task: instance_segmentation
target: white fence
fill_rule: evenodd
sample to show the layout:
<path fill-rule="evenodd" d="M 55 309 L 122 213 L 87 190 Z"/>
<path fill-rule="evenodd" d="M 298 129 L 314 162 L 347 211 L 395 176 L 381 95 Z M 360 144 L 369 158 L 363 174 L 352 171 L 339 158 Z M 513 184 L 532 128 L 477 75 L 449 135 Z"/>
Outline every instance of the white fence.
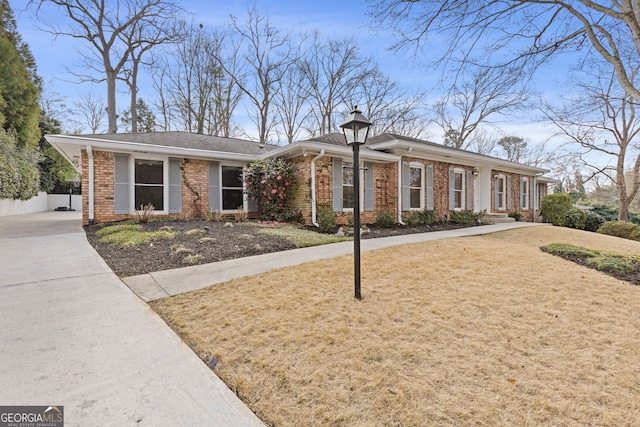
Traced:
<path fill-rule="evenodd" d="M 69 195 L 61 194 L 48 194 L 44 192 L 39 192 L 37 196 L 29 200 L 0 199 L 0 217 L 5 216 L 47 211 L 51 211 L 61 207 L 69 208 Z M 71 208 L 75 210 L 81 210 L 82 195 L 71 195 Z"/>

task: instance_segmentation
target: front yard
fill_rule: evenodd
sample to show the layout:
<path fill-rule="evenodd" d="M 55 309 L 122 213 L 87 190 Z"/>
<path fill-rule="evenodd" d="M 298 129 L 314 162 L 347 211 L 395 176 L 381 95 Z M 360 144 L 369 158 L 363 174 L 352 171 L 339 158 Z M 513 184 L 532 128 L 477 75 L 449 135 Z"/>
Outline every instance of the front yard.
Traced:
<path fill-rule="evenodd" d="M 154 302 L 152 306 L 197 354 L 270 426 L 424 426 L 431 425 L 608 426 L 634 425 L 640 417 L 640 362 L 637 349 L 640 338 L 640 288 L 539 250 L 541 246 L 556 242 L 625 254 L 640 254 L 639 242 L 564 228 L 535 227 L 481 236 L 428 242 L 362 253 L 362 302 L 353 298 L 353 259 L 349 256 L 286 268 Z"/>

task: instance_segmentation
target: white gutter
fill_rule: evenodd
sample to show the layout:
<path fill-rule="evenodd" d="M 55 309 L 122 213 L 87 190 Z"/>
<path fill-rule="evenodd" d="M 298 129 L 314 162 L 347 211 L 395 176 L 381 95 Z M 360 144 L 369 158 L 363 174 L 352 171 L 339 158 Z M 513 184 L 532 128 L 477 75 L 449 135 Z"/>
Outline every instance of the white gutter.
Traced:
<path fill-rule="evenodd" d="M 159 145 L 97 139 L 93 139 L 68 136 L 47 135 L 46 139 L 50 144 L 77 146 L 82 146 L 90 139 L 91 145 L 98 149 L 102 149 L 113 152 L 134 153 L 145 153 L 158 154 L 179 157 L 183 157 L 198 158 L 207 160 L 211 159 L 237 161 L 242 162 L 249 162 L 259 159 L 264 154 L 244 154 L 200 149 L 175 147 Z"/>
<path fill-rule="evenodd" d="M 406 225 L 405 224 L 402 220 L 402 159 L 398 160 L 398 223 L 402 225 Z"/>
<path fill-rule="evenodd" d="M 88 224 L 93 226 L 94 220 L 94 159 L 91 146 L 87 144 L 86 149 L 88 157 L 88 207 Z"/>
<path fill-rule="evenodd" d="M 533 208 L 532 219 L 535 224 L 536 222 L 536 209 L 539 204 L 539 199 L 538 201 L 539 193 L 537 189 L 537 176 L 533 176 L 533 183 L 531 191 L 534 191 L 533 204 L 534 204 Z"/>
<path fill-rule="evenodd" d="M 312 201 L 312 222 L 314 226 L 319 227 L 319 225 L 317 222 L 317 214 L 316 210 L 317 206 L 316 197 L 316 161 L 325 155 L 325 151 L 323 148 L 318 155 L 314 157 L 311 161 L 311 179 Z"/>

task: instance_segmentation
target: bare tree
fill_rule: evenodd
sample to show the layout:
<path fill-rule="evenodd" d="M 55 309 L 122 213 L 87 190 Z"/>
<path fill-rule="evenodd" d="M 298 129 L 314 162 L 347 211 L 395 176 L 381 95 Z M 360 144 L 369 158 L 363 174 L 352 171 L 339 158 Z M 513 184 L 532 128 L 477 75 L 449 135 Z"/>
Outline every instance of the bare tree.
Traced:
<path fill-rule="evenodd" d="M 591 171 L 591 175 L 584 180 L 588 182 L 591 177 L 600 174 L 607 176 L 616 186 L 619 200 L 618 220 L 627 220 L 629 206 L 638 193 L 640 186 L 640 146 L 634 141 L 640 132 L 640 118 L 637 114 L 637 102 L 618 83 L 616 79 L 617 72 L 595 67 L 595 71 L 587 74 L 585 82 L 579 85 L 583 92 L 582 96 L 572 100 L 561 108 L 549 106 L 545 109 L 546 117 L 557 126 L 562 135 L 581 148 L 580 158 Z M 634 80 L 638 76 L 639 66 L 629 76 Z M 609 158 L 611 163 L 600 163 L 602 158 Z M 625 174 L 629 166 L 630 180 Z"/>
<path fill-rule="evenodd" d="M 637 1 L 605 2 L 586 0 L 569 1 L 555 0 L 523 0 L 518 2 L 482 0 L 451 0 L 435 1 L 377 0 L 370 11 L 374 17 L 374 26 L 381 28 L 390 28 L 397 37 L 396 48 L 414 47 L 417 53 L 421 48 L 430 49 L 433 45 L 446 46 L 443 56 L 434 60 L 454 61 L 453 65 L 458 69 L 460 64 L 455 63 L 455 59 L 470 63 L 482 61 L 485 65 L 496 66 L 514 65 L 529 66 L 528 72 L 562 52 L 581 52 L 585 58 L 591 55 L 598 55 L 612 66 L 620 86 L 634 99 L 640 102 L 640 91 L 634 77 L 640 51 L 640 22 Z M 634 59 L 630 62 L 626 61 L 629 54 Z"/>
<path fill-rule="evenodd" d="M 490 133 L 484 129 L 476 129 L 473 135 L 467 148 L 471 151 L 481 154 L 488 155 L 492 155 L 495 149 L 498 145 L 498 137 L 496 133 Z"/>
<path fill-rule="evenodd" d="M 291 143 L 295 141 L 303 128 L 304 124 L 311 113 L 308 107 L 309 95 L 308 91 L 304 89 L 304 72 L 300 67 L 293 65 L 285 75 L 282 80 L 280 89 L 276 98 L 275 106 L 281 131 L 287 143 Z"/>
<path fill-rule="evenodd" d="M 165 19 L 163 20 L 157 20 L 151 25 L 145 20 L 139 20 L 135 22 L 125 31 L 120 34 L 120 38 L 123 44 L 129 47 L 129 59 L 123 68 L 123 76 L 120 78 L 126 83 L 129 88 L 130 98 L 130 108 L 129 108 L 131 132 L 138 133 L 138 100 L 137 96 L 138 92 L 138 73 L 144 55 L 153 48 L 159 45 L 167 43 L 178 43 L 184 35 L 179 26 L 174 23 L 174 20 Z M 149 113 L 145 110 L 145 114 Z"/>
<path fill-rule="evenodd" d="M 512 135 L 508 136 L 505 136 L 499 139 L 497 143 L 501 148 L 504 153 L 504 158 L 509 161 L 513 162 L 518 163 L 525 161 L 525 157 L 527 153 L 528 142 L 524 138 L 517 136 Z"/>
<path fill-rule="evenodd" d="M 53 5 L 72 20 L 72 24 L 67 28 L 63 28 L 57 23 L 50 23 L 47 31 L 57 36 L 62 35 L 86 41 L 92 48 L 93 54 L 82 53 L 84 59 L 88 68 L 104 75 L 103 79 L 87 75 L 77 75 L 85 81 L 107 81 L 107 101 L 108 133 L 117 133 L 116 92 L 116 82 L 132 53 L 140 50 L 145 42 L 144 37 L 154 28 L 161 31 L 165 22 L 174 20 L 179 8 L 172 3 L 161 0 L 117 0 L 113 1 L 95 0 L 30 0 L 29 4 L 36 4 L 38 13 L 44 5 Z M 128 34 L 138 34 L 144 38 L 128 38 Z"/>
<path fill-rule="evenodd" d="M 74 101 L 75 108 L 78 114 L 83 117 L 92 134 L 97 134 L 99 129 L 103 128 L 105 118 L 107 114 L 105 98 L 95 96 L 90 93 L 82 96 L 79 100 Z"/>
<path fill-rule="evenodd" d="M 231 70 L 222 58 L 218 57 L 218 62 L 241 90 L 248 98 L 251 105 L 250 118 L 257 127 L 258 140 L 262 143 L 268 142 L 271 134 L 277 122 L 272 106 L 273 101 L 280 89 L 281 82 L 290 66 L 297 58 L 293 57 L 289 34 L 282 33 L 270 24 L 267 17 L 259 14 L 258 10 L 254 7 L 248 10 L 248 15 L 246 23 L 241 23 L 237 17 L 231 15 L 231 28 L 235 35 L 239 54 L 242 59 L 239 69 Z"/>
<path fill-rule="evenodd" d="M 360 104 L 359 99 L 363 98 L 362 83 L 375 68 L 371 59 L 362 56 L 355 38 L 332 39 L 322 40 L 316 32 L 310 40 L 311 46 L 301 62 L 301 66 L 305 77 L 305 84 L 310 104 L 311 114 L 307 129 L 312 134 L 318 133 L 322 135 L 337 131 L 342 119 L 353 105 Z"/>
<path fill-rule="evenodd" d="M 389 77 L 375 68 L 362 82 L 362 89 L 356 92 L 363 94 L 361 101 L 363 107 L 366 106 L 367 116 L 373 123 L 372 134 L 389 133 L 394 133 L 417 138 L 427 136 L 428 121 L 424 119 L 425 115 L 424 108 L 424 97 L 423 93 L 410 94 Z M 354 104 L 359 103 L 354 99 Z"/>
<path fill-rule="evenodd" d="M 435 115 L 434 122 L 442 129 L 445 136 L 445 145 L 458 149 L 466 149 L 470 146 L 473 134 L 480 124 L 495 126 L 495 116 L 510 114 L 523 106 L 528 98 L 528 91 L 520 85 L 518 73 L 514 70 L 503 68 L 480 68 L 468 79 L 459 84 L 454 84 L 448 94 L 435 105 Z"/>

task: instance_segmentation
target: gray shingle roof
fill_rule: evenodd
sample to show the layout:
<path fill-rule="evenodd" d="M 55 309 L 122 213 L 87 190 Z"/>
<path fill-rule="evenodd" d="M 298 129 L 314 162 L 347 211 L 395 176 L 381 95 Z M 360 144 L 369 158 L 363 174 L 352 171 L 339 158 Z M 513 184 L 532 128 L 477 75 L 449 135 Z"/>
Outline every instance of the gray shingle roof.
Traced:
<path fill-rule="evenodd" d="M 91 139 L 107 140 L 117 142 L 126 142 L 171 147 L 186 148 L 211 151 L 235 153 L 241 154 L 258 155 L 278 147 L 270 144 L 260 144 L 256 142 L 233 138 L 226 138 L 208 135 L 197 134 L 186 132 L 162 132 L 160 133 L 125 133 L 90 135 L 79 135 L 79 137 Z"/>

